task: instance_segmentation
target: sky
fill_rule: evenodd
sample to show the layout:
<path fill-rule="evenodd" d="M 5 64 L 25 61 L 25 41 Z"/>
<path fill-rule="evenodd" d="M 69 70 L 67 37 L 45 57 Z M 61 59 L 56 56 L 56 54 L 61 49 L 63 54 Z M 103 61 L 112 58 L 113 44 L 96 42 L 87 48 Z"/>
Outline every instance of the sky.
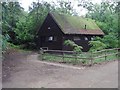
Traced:
<path fill-rule="evenodd" d="M 81 7 L 77 7 L 77 0 L 64 0 L 66 1 L 70 1 L 74 7 L 74 8 L 80 16 L 83 15 L 85 15 L 87 12 L 87 10 Z M 26 10 L 24 11 L 28 11 L 28 7 L 30 6 L 33 1 L 35 2 L 38 1 L 38 0 L 20 0 L 18 1 L 22 4 L 20 5 Z M 90 0 L 94 3 L 99 3 L 103 0 Z M 55 2 L 58 0 L 39 0 L 40 1 L 46 1 L 51 3 L 52 1 Z"/>

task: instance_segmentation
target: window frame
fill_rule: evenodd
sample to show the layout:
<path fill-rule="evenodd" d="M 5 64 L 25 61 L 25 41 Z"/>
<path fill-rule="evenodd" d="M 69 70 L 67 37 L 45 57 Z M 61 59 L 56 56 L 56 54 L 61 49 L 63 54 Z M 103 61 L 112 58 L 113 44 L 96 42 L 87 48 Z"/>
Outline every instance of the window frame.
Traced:
<path fill-rule="evenodd" d="M 47 42 L 57 41 L 57 36 L 47 36 L 46 39 Z M 51 39 L 50 40 L 50 38 L 51 38 Z"/>

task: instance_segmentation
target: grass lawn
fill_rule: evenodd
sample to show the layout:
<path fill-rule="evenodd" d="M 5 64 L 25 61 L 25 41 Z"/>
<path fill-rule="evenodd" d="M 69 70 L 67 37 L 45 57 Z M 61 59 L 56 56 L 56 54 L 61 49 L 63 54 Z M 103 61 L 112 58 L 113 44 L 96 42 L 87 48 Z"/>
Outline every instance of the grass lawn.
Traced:
<path fill-rule="evenodd" d="M 118 57 L 115 55 L 110 55 L 112 56 L 107 56 L 105 61 L 105 57 L 99 58 L 94 60 L 93 62 L 94 64 L 103 62 L 107 61 L 118 60 Z"/>

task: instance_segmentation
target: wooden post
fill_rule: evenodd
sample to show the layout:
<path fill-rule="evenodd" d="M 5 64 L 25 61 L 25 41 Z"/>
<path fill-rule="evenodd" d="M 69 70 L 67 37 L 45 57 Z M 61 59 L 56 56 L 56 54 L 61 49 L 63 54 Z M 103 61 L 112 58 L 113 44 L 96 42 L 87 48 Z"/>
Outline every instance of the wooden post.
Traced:
<path fill-rule="evenodd" d="M 77 52 L 75 52 L 75 65 L 77 62 Z"/>
<path fill-rule="evenodd" d="M 63 63 L 64 61 L 64 50 L 62 53 Z"/>
<path fill-rule="evenodd" d="M 77 62 L 77 52 L 75 52 L 75 59 Z"/>
<path fill-rule="evenodd" d="M 91 50 L 90 57 L 91 61 L 90 66 L 94 65 L 93 64 L 93 54 Z"/>
<path fill-rule="evenodd" d="M 118 48 L 114 50 L 118 51 L 117 52 L 116 57 L 119 61 L 119 48 Z"/>
<path fill-rule="evenodd" d="M 105 50 L 105 62 L 107 59 L 107 55 L 106 57 L 107 53 L 107 50 Z"/>
<path fill-rule="evenodd" d="M 40 57 L 42 61 L 43 59 L 43 57 L 44 51 L 41 47 L 40 52 Z"/>
<path fill-rule="evenodd" d="M 117 52 L 118 50 L 118 61 L 120 58 L 120 48 L 118 48 Z"/>

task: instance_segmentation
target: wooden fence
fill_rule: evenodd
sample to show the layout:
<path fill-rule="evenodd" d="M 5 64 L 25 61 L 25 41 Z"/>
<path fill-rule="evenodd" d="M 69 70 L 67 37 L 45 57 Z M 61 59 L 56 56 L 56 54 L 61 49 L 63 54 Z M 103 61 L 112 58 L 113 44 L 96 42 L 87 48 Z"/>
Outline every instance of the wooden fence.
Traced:
<path fill-rule="evenodd" d="M 47 59 L 43 58 L 49 54 L 49 56 L 54 57 L 59 57 L 57 58 L 55 59 L 57 59 L 60 57 L 62 60 L 60 61 L 65 62 L 69 62 L 70 60 L 75 62 L 73 63 L 85 62 L 87 62 L 83 64 L 90 65 L 90 66 L 100 61 L 100 59 L 102 59 L 101 61 L 106 61 L 110 59 L 114 59 L 116 58 L 117 60 L 120 54 L 120 52 L 119 54 L 120 48 L 108 49 L 106 49 L 94 52 L 87 52 L 77 53 L 73 51 L 69 51 L 55 50 L 49 50 L 47 49 L 45 50 L 41 48 L 40 50 L 41 60 L 45 60 Z M 69 58 L 66 60 L 64 59 Z M 112 57 L 113 55 L 114 57 L 114 58 Z"/>

